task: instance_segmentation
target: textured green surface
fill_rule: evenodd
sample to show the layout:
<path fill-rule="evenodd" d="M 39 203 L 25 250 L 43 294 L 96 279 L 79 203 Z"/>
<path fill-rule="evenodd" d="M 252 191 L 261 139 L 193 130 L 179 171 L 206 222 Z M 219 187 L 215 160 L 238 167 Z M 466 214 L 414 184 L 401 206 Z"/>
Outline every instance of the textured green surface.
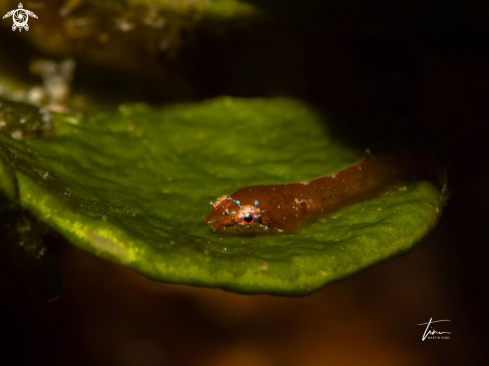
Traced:
<path fill-rule="evenodd" d="M 119 106 L 119 110 L 98 110 L 75 115 L 54 114 L 54 135 L 39 139 L 29 138 L 15 140 L 5 133 L 0 133 L 0 144 L 6 148 L 1 150 L 16 172 L 22 206 L 77 246 L 130 268 L 158 281 L 221 288 L 237 292 L 288 295 L 304 295 L 409 250 L 435 225 L 441 210 L 439 189 L 432 183 L 424 181 L 411 182 L 404 190 L 395 187 L 377 197 L 352 205 L 304 226 L 292 233 L 253 237 L 212 232 L 202 221 L 210 210 L 209 201 L 245 185 L 293 182 L 319 177 L 350 166 L 362 158 L 362 152 L 341 144 L 333 136 L 328 125 L 342 121 L 332 121 L 327 113 L 319 113 L 302 103 L 287 99 L 242 99 L 223 98 L 202 103 L 159 109 L 138 105 Z"/>

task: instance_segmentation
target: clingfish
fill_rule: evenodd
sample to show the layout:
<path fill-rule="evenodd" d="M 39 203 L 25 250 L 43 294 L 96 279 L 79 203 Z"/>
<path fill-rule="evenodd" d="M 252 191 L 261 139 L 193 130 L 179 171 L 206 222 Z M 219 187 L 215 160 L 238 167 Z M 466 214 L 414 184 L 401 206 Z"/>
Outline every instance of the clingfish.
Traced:
<path fill-rule="evenodd" d="M 241 188 L 229 195 L 225 195 L 217 199 L 215 203 L 211 202 L 212 208 L 210 214 L 203 220 L 215 230 L 230 229 L 237 232 L 260 232 L 270 230 L 279 232 L 295 230 L 304 219 L 310 216 L 319 215 L 334 211 L 357 201 L 374 196 L 390 186 L 415 178 L 429 179 L 445 187 L 446 179 L 444 168 L 432 154 L 426 153 L 390 153 L 378 156 L 372 156 L 368 149 L 361 162 L 346 169 L 330 175 L 309 181 L 289 184 L 258 185 Z"/>

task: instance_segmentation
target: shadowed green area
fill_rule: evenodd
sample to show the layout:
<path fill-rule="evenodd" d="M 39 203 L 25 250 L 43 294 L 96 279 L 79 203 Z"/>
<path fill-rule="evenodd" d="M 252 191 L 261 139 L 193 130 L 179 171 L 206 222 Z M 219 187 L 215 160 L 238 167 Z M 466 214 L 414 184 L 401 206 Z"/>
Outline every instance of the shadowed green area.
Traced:
<path fill-rule="evenodd" d="M 39 297 L 48 300 L 54 300 L 62 293 L 63 283 L 55 259 L 46 249 L 42 240 L 39 236 L 40 231 L 34 230 L 35 220 L 22 210 L 20 203 L 16 177 L 6 159 L 10 154 L 4 147 L 0 145 L 0 259 L 15 277 L 22 282 L 34 293 Z"/>
<path fill-rule="evenodd" d="M 40 139 L 28 138 L 16 140 L 6 133 L 0 133 L 3 158 L 15 170 L 22 207 L 30 211 L 42 222 L 62 234 L 76 246 L 133 269 L 157 281 L 221 288 L 235 292 L 286 295 L 302 295 L 310 293 L 328 284 L 348 277 L 368 267 L 408 251 L 435 225 L 441 211 L 440 190 L 432 182 L 420 181 L 408 183 L 405 188 L 395 187 L 377 197 L 352 205 L 306 225 L 291 233 L 261 236 L 243 236 L 214 232 L 202 222 L 210 210 L 209 201 L 247 185 L 296 182 L 323 176 L 345 168 L 361 160 L 363 153 L 335 140 L 328 126 L 337 122 L 326 112 L 319 112 L 306 104 L 290 99 L 245 99 L 221 98 L 201 103 L 182 105 L 159 109 L 138 105 L 121 106 L 117 109 L 99 109 L 68 115 L 54 114 L 54 134 Z"/>

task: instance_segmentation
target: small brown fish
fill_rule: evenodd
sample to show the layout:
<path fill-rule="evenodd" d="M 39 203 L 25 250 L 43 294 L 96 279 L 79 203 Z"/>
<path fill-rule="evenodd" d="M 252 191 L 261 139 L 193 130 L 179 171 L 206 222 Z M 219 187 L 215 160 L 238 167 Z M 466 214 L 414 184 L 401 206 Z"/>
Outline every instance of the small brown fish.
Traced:
<path fill-rule="evenodd" d="M 354 166 L 330 175 L 310 181 L 288 184 L 258 185 L 241 188 L 231 194 L 220 197 L 212 206 L 211 213 L 203 220 L 215 230 L 232 229 L 238 232 L 259 232 L 273 230 L 279 232 L 295 230 L 299 223 L 309 216 L 325 214 L 360 200 L 374 196 L 390 186 L 414 178 L 426 178 L 440 184 L 444 184 L 444 175 L 439 163 L 433 154 L 425 153 L 391 153 L 373 157 L 367 149 L 363 160 Z"/>

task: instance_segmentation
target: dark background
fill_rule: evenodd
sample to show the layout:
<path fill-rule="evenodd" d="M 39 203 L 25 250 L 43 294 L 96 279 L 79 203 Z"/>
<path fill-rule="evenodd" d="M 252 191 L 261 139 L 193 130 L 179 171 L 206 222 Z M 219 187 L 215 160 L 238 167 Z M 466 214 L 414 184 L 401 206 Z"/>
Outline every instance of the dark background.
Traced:
<path fill-rule="evenodd" d="M 296 13 L 285 5 L 273 22 L 249 30 L 199 31 L 181 35 L 187 42 L 176 59 L 167 60 L 164 54 L 155 53 L 148 63 L 150 69 L 162 65 L 183 78 L 190 92 L 172 97 L 176 100 L 199 100 L 222 95 L 253 97 L 283 95 L 299 97 L 319 105 L 371 115 L 403 116 L 403 125 L 393 122 L 385 128 L 402 131 L 407 125 L 433 133 L 451 169 L 454 191 L 437 227 L 411 253 L 368 270 L 348 280 L 302 298 L 238 295 L 217 290 L 159 284 L 74 248 L 60 239 L 47 243 L 59 259 L 66 284 L 65 297 L 50 304 L 36 298 L 0 264 L 0 365 L 9 365 L 315 365 L 336 364 L 347 365 L 483 365 L 488 358 L 482 348 L 487 342 L 487 275 L 489 206 L 487 148 L 489 64 L 489 7 L 472 2 L 430 1 L 391 8 L 379 1 L 365 14 L 366 5 L 353 4 L 351 9 L 329 13 L 321 12 L 320 2 L 311 1 L 311 10 Z M 137 68 L 121 79 L 122 71 L 80 60 L 75 76 L 74 94 L 108 96 L 95 102 L 112 102 L 144 100 L 154 104 L 162 103 L 156 83 L 138 73 Z M 31 58 L 52 56 L 35 48 L 5 27 L 0 29 L 0 58 L 16 49 L 20 56 L 11 72 L 27 70 Z M 425 321 L 450 319 L 434 329 L 451 332 L 450 340 L 421 340 Z M 369 131 L 361 119 L 352 128 Z M 266 11 L 276 12 L 273 2 L 265 3 Z M 120 87 L 109 88 L 117 78 Z"/>

